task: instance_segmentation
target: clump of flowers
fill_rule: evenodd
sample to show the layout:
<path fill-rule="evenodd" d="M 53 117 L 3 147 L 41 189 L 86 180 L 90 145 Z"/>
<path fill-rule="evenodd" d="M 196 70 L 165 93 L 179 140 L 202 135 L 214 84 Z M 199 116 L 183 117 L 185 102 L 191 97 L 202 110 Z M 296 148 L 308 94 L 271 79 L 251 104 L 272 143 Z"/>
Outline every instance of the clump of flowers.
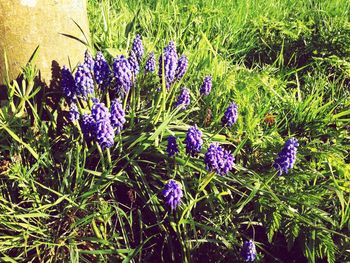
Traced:
<path fill-rule="evenodd" d="M 298 140 L 295 138 L 291 138 L 286 141 L 286 142 L 283 148 L 276 159 L 273 165 L 278 171 L 279 175 L 281 175 L 285 172 L 287 174 L 289 169 L 292 169 L 296 160 L 296 157 L 297 149 L 299 145 Z"/>
<path fill-rule="evenodd" d="M 115 59 L 113 65 L 113 69 L 117 87 L 117 91 L 120 95 L 124 95 L 129 92 L 129 91 L 133 84 L 132 74 L 131 67 L 128 60 L 123 56 L 119 56 L 121 57 Z"/>
<path fill-rule="evenodd" d="M 123 128 L 124 123 L 126 122 L 125 117 L 125 113 L 122 107 L 122 104 L 117 100 L 113 100 L 111 104 L 110 112 L 110 116 L 111 124 L 116 131 L 116 134 L 119 134 Z"/>
<path fill-rule="evenodd" d="M 232 154 L 228 151 L 223 149 L 218 143 L 212 143 L 208 149 L 207 154 L 206 152 L 204 161 L 206 165 L 207 170 L 216 172 L 217 174 L 221 175 L 225 175 L 230 171 L 231 171 L 234 165 L 234 161 L 235 159 Z"/>
<path fill-rule="evenodd" d="M 79 66 L 78 64 L 77 70 L 75 74 L 76 94 L 80 96 L 84 99 L 86 99 L 88 95 L 88 94 L 92 94 L 94 91 L 94 83 L 93 78 L 91 72 L 88 67 L 84 64 L 80 64 Z"/>
<path fill-rule="evenodd" d="M 75 81 L 70 70 L 65 66 L 63 66 L 61 70 L 61 83 L 60 81 L 61 88 L 68 103 L 75 100 L 76 99 L 75 95 L 76 91 L 76 88 Z"/>
<path fill-rule="evenodd" d="M 203 81 L 203 83 L 200 89 L 200 94 L 204 96 L 208 96 L 210 94 L 212 86 L 212 77 L 210 76 L 206 76 Z"/>
<path fill-rule="evenodd" d="M 167 147 L 167 152 L 169 157 L 171 157 L 177 154 L 178 152 L 179 154 L 179 149 L 177 144 L 176 141 L 176 137 L 174 136 L 169 136 L 167 139 L 168 142 Z"/>
<path fill-rule="evenodd" d="M 175 78 L 179 80 L 183 77 L 186 72 L 188 68 L 188 58 L 184 55 L 182 55 L 178 61 L 176 72 Z"/>
<path fill-rule="evenodd" d="M 175 105 L 176 113 L 189 107 L 191 101 L 190 90 L 183 86 L 178 93 L 178 84 L 184 77 L 188 68 L 188 58 L 184 55 L 178 58 L 175 43 L 171 40 L 159 58 L 158 73 L 162 83 L 168 90 L 173 86 L 175 90 L 168 94 L 151 94 L 158 86 L 150 77 L 155 77 L 157 82 L 159 77 L 152 74 L 142 76 L 142 83 L 149 83 L 149 90 L 137 89 L 129 96 L 125 96 L 137 81 L 136 77 L 145 60 L 144 74 L 156 71 L 156 61 L 154 52 L 148 54 L 147 61 L 144 57 L 144 51 L 140 35 L 136 35 L 128 57 L 119 56 L 114 59 L 113 65 L 109 65 L 102 53 L 97 51 L 95 62 L 87 51 L 85 54 L 84 63 L 78 66 L 74 77 L 69 69 L 65 65 L 62 69 L 61 87 L 67 103 L 64 107 L 70 105 L 69 118 L 74 125 L 80 126 L 85 140 L 90 147 L 90 141 L 99 145 L 97 150 L 109 148 L 114 145 L 114 139 L 120 140 L 121 149 L 107 153 L 108 161 L 108 166 L 103 162 L 104 157 L 102 152 L 101 162 L 96 161 L 97 153 L 95 147 L 88 150 L 94 159 L 89 159 L 88 166 L 96 165 L 96 170 L 111 169 L 116 172 L 134 173 L 132 169 L 123 169 L 131 164 L 128 159 L 115 157 L 121 152 L 127 157 L 130 153 L 130 159 L 146 164 L 145 171 L 158 172 L 169 174 L 172 167 L 181 172 L 187 168 L 193 175 L 199 161 L 191 163 L 190 157 L 202 157 L 203 137 L 202 131 L 196 125 L 189 127 L 184 140 L 171 136 L 167 136 L 167 144 L 165 153 L 165 141 L 162 142 L 166 161 L 170 164 L 163 168 L 164 162 L 153 165 L 159 156 L 153 158 L 152 154 L 159 149 L 159 140 L 163 133 L 170 132 L 182 133 L 181 114 L 175 116 L 170 110 Z M 230 173 L 235 166 L 235 158 L 231 152 L 218 143 L 210 143 L 204 155 L 204 163 L 207 171 L 218 176 L 224 176 Z M 279 175 L 286 173 L 295 165 L 298 142 L 295 138 L 289 138 L 276 158 L 273 165 Z M 164 184 L 161 195 L 164 199 L 164 204 L 174 211 L 180 205 L 184 194 L 180 181 L 170 180 Z M 222 117 L 221 122 L 224 127 L 231 127 L 238 120 L 238 105 L 231 101 Z M 241 251 L 241 255 L 246 262 L 253 262 L 258 257 L 254 241 L 244 241 Z M 198 85 L 201 96 L 208 96 L 212 89 L 212 78 L 209 74 Z M 126 117 L 123 107 L 130 110 L 130 128 L 134 127 L 139 130 L 129 131 L 124 138 L 115 135 L 121 134 L 126 122 Z M 185 164 L 178 158 L 174 158 L 182 149 L 181 141 L 183 142 L 188 158 Z M 203 126 L 209 126 L 211 119 L 211 109 L 207 106 L 207 112 L 203 122 Z M 176 102 L 172 105 L 175 94 L 178 95 Z M 137 143 L 144 147 L 133 149 Z M 109 106 L 110 97 L 111 101 L 110 109 L 106 107 L 105 102 Z M 118 94 L 112 94 L 114 87 Z M 95 92 L 94 83 L 98 87 Z M 189 182 L 189 186 L 197 185 Z M 91 114 L 79 114 L 90 112 L 91 108 Z M 197 115 L 202 120 L 202 114 Z"/>
<path fill-rule="evenodd" d="M 163 65 L 164 67 L 164 75 L 166 87 L 169 89 L 170 87 L 173 83 L 175 79 L 176 69 L 177 69 L 178 57 L 175 44 L 173 41 L 170 41 L 167 47 L 164 48 L 164 52 L 162 56 L 160 56 L 159 61 L 159 69 L 158 73 L 161 80 L 162 82 L 163 72 Z"/>
<path fill-rule="evenodd" d="M 132 52 L 134 53 L 139 63 L 142 59 L 144 54 L 144 50 L 141 38 L 139 34 L 137 34 L 133 42 L 132 48 Z"/>
<path fill-rule="evenodd" d="M 182 106 L 181 109 L 184 110 L 189 106 L 190 102 L 190 93 L 189 89 L 188 89 L 184 87 L 184 88 L 181 89 L 180 95 L 179 95 L 176 103 L 176 107 Z"/>
<path fill-rule="evenodd" d="M 183 196 L 183 192 L 182 191 L 181 186 L 177 181 L 173 180 L 169 180 L 167 184 L 165 186 L 162 192 L 163 195 L 165 199 L 166 204 L 170 206 L 172 208 L 170 209 L 175 209 L 180 203 Z"/>
<path fill-rule="evenodd" d="M 189 128 L 185 139 L 184 142 L 186 145 L 186 153 L 191 155 L 192 157 L 194 156 L 201 151 L 202 146 L 203 142 L 202 138 L 202 132 L 198 129 L 196 125 L 193 126 Z"/>
<path fill-rule="evenodd" d="M 156 64 L 155 55 L 154 57 L 154 52 L 151 52 L 148 57 L 147 62 L 146 60 L 145 71 L 148 72 L 149 72 L 153 73 L 155 70 Z"/>
<path fill-rule="evenodd" d="M 223 126 L 225 126 L 225 125 L 229 127 L 233 125 L 237 120 L 238 116 L 238 106 L 233 102 L 232 102 L 227 109 L 224 114 L 224 115 L 221 120 Z"/>
<path fill-rule="evenodd" d="M 247 241 L 244 241 L 243 247 L 242 247 L 241 251 L 241 255 L 245 262 L 252 262 L 256 259 L 256 255 L 257 253 L 255 243 L 251 240 Z"/>
<path fill-rule="evenodd" d="M 99 88 L 105 89 L 110 83 L 112 78 L 111 77 L 112 72 L 111 71 L 109 66 L 105 58 L 102 53 L 101 51 L 97 52 L 93 70 L 96 83 L 101 87 Z"/>

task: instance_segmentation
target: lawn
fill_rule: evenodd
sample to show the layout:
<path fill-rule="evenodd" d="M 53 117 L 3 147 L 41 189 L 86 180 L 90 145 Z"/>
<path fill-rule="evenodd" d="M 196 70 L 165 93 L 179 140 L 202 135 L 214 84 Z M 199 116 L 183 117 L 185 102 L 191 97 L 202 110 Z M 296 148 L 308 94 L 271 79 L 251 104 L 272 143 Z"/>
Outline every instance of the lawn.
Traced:
<path fill-rule="evenodd" d="M 91 39 L 86 44 L 86 53 L 81 55 L 81 64 L 62 67 L 58 90 L 49 90 L 34 81 L 37 71 L 31 63 L 24 67 L 21 80 L 8 81 L 6 96 L 0 111 L 0 260 L 4 262 L 300 262 L 350 262 L 350 3 L 346 0 L 315 1 L 277 0 L 244 0 L 227 1 L 193 0 L 155 1 L 87 0 Z"/>

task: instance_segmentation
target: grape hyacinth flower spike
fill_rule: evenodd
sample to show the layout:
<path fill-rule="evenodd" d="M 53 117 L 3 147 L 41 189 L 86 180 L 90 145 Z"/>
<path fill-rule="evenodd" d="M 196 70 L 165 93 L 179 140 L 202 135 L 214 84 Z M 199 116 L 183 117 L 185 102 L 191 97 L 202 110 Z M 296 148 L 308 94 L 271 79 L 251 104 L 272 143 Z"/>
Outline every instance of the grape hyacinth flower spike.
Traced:
<path fill-rule="evenodd" d="M 145 71 L 146 73 L 149 72 L 153 73 L 155 70 L 156 64 L 155 55 L 154 57 L 154 52 L 151 52 L 148 57 L 147 62 L 146 60 Z"/>
<path fill-rule="evenodd" d="M 188 68 L 188 58 L 184 55 L 182 55 L 178 61 L 176 72 L 175 78 L 179 80 L 183 77 L 186 72 Z"/>
<path fill-rule="evenodd" d="M 233 102 L 232 102 L 227 109 L 224 114 L 224 115 L 221 120 L 223 126 L 227 125 L 229 127 L 233 125 L 237 120 L 238 116 L 238 106 Z"/>
<path fill-rule="evenodd" d="M 108 120 L 102 120 L 96 123 L 96 138 L 103 151 L 105 148 L 109 148 L 113 146 L 114 142 L 114 138 L 115 134 L 113 128 Z"/>
<path fill-rule="evenodd" d="M 255 243 L 251 240 L 247 241 L 244 241 L 243 247 L 242 247 L 241 251 L 241 255 L 245 262 L 252 262 L 256 259 L 256 255 L 257 253 Z"/>
<path fill-rule="evenodd" d="M 169 136 L 167 139 L 168 142 L 167 147 L 167 152 L 169 157 L 171 157 L 177 154 L 178 152 L 179 154 L 179 149 L 177 144 L 176 141 L 176 137 L 174 136 Z"/>
<path fill-rule="evenodd" d="M 139 34 L 137 34 L 133 42 L 132 48 L 132 52 L 134 52 L 138 62 L 141 62 L 142 59 L 144 54 L 144 50 L 141 38 Z"/>
<path fill-rule="evenodd" d="M 132 76 L 133 74 L 131 70 L 131 67 L 128 60 L 123 56 L 122 56 L 115 58 L 113 65 L 114 76 L 115 76 L 117 87 L 117 91 L 120 95 L 124 95 L 129 92 L 129 91 L 133 84 L 133 78 Z"/>
<path fill-rule="evenodd" d="M 61 70 L 61 80 L 60 84 L 64 95 L 67 102 L 70 103 L 76 99 L 76 88 L 75 81 L 71 72 L 66 66 L 63 66 Z"/>
<path fill-rule="evenodd" d="M 95 121 L 95 125 L 96 137 L 97 141 L 101 147 L 103 149 L 112 147 L 114 143 L 114 139 L 115 135 L 110 119 L 110 114 L 107 108 L 104 103 L 102 103 L 96 102 L 92 107 L 91 114 L 93 117 Z"/>
<path fill-rule="evenodd" d="M 176 103 L 176 107 L 182 106 L 181 107 L 181 109 L 184 110 L 189 106 L 190 102 L 190 93 L 189 89 L 188 89 L 184 87 L 184 88 L 181 89 L 180 95 L 179 95 Z"/>
<path fill-rule="evenodd" d="M 167 47 L 164 48 L 164 54 L 160 56 L 159 61 L 159 69 L 158 74 L 162 83 L 163 79 L 163 64 L 164 66 L 164 75 L 165 83 L 168 90 L 173 83 L 175 79 L 176 69 L 177 69 L 178 57 L 175 44 L 173 41 L 170 41 Z"/>
<path fill-rule="evenodd" d="M 132 50 L 129 55 L 128 61 L 130 66 L 130 70 L 131 70 L 134 76 L 135 79 L 136 76 L 139 72 L 139 63 L 136 57 L 136 55 Z"/>
<path fill-rule="evenodd" d="M 235 159 L 232 154 L 228 151 L 223 149 L 218 143 L 212 143 L 209 147 L 204 160 L 206 167 L 207 170 L 216 172 L 219 175 L 225 175 L 230 171 L 231 171 L 234 165 L 234 161 Z"/>
<path fill-rule="evenodd" d="M 93 58 L 88 50 L 85 51 L 84 60 L 84 64 L 92 73 L 94 69 L 94 64 L 95 62 Z"/>
<path fill-rule="evenodd" d="M 113 100 L 111 104 L 110 113 L 111 116 L 110 117 L 111 123 L 114 129 L 116 129 L 116 134 L 119 134 L 123 128 L 124 123 L 126 122 L 125 117 L 125 113 L 122 107 L 122 104 L 117 100 Z"/>
<path fill-rule="evenodd" d="M 297 149 L 299 145 L 298 140 L 294 138 L 289 138 L 286 142 L 283 148 L 276 159 L 275 160 L 274 165 L 273 163 L 274 168 L 278 170 L 278 174 L 281 175 L 285 172 L 287 174 L 289 169 L 292 169 L 296 160 L 296 157 Z"/>
<path fill-rule="evenodd" d="M 175 209 L 180 203 L 183 196 L 183 194 L 181 186 L 177 181 L 173 180 L 169 180 L 165 186 L 162 192 L 163 195 L 165 199 L 165 203 L 171 207 L 171 209 Z"/>
<path fill-rule="evenodd" d="M 88 94 L 92 94 L 94 91 L 94 84 L 91 72 L 87 67 L 85 64 L 82 64 L 78 65 L 77 70 L 75 74 L 75 79 L 76 91 L 77 95 L 81 96 L 82 98 L 86 100 Z"/>
<path fill-rule="evenodd" d="M 96 128 L 95 121 L 91 114 L 85 114 L 83 115 L 82 116 L 81 121 L 80 123 L 83 134 L 86 141 L 89 142 L 95 139 L 95 130 Z"/>
<path fill-rule="evenodd" d="M 110 118 L 110 114 L 107 107 L 106 107 L 104 103 L 101 103 L 97 100 L 95 100 L 93 105 L 92 108 L 91 113 L 95 120 L 97 122 L 101 120 L 108 119 Z"/>
<path fill-rule="evenodd" d="M 208 75 L 204 78 L 203 83 L 200 89 L 200 94 L 204 96 L 208 96 L 210 94 L 212 86 L 212 77 Z"/>
<path fill-rule="evenodd" d="M 193 126 L 189 128 L 185 139 L 184 142 L 186 145 L 186 153 L 191 155 L 193 157 L 198 153 L 200 152 L 202 147 L 203 141 L 201 137 L 202 137 L 202 132 L 198 129 L 196 125 Z"/>
<path fill-rule="evenodd" d="M 79 120 L 80 114 L 78 110 L 78 108 L 76 104 L 75 103 L 71 103 L 69 113 L 69 117 L 68 117 L 71 122 L 74 122 L 75 120 Z"/>
<path fill-rule="evenodd" d="M 101 89 L 105 89 L 110 83 L 112 78 L 112 73 L 108 64 L 102 52 L 98 51 L 100 52 L 97 52 L 95 61 L 94 66 L 94 75 L 96 82 L 99 86 Z"/>

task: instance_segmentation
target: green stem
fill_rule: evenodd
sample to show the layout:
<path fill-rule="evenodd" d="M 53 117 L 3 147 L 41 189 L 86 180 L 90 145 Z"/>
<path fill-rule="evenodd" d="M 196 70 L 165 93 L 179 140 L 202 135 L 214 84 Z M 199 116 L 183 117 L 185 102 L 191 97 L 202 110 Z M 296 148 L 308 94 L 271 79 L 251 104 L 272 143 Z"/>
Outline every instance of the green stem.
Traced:
<path fill-rule="evenodd" d="M 130 103 L 131 107 L 130 114 L 130 129 L 132 129 L 134 125 L 134 121 L 136 108 L 136 86 L 133 86 L 131 92 Z"/>
<path fill-rule="evenodd" d="M 112 168 L 112 162 L 110 150 L 108 147 L 106 151 L 107 151 L 107 159 L 108 167 L 111 168 Z"/>
<path fill-rule="evenodd" d="M 157 123 L 162 113 L 165 109 L 166 108 L 166 104 L 167 94 L 166 96 L 167 91 L 165 79 L 164 61 L 164 57 L 162 60 L 162 93 L 158 102 L 157 100 L 157 109 L 158 107 L 160 102 L 163 102 L 161 103 L 162 105 L 160 110 L 159 110 L 154 123 Z"/>
<path fill-rule="evenodd" d="M 107 108 L 110 108 L 111 102 L 110 103 L 110 98 L 108 90 L 106 92 L 106 104 Z"/>
<path fill-rule="evenodd" d="M 99 153 L 102 164 L 102 169 L 105 170 L 106 168 L 105 164 L 105 160 L 102 149 L 101 148 L 99 144 L 97 143 L 96 142 L 96 146 Z"/>
<path fill-rule="evenodd" d="M 123 108 L 125 112 L 126 110 L 126 106 L 129 95 L 129 93 L 128 91 L 125 95 L 123 103 Z"/>

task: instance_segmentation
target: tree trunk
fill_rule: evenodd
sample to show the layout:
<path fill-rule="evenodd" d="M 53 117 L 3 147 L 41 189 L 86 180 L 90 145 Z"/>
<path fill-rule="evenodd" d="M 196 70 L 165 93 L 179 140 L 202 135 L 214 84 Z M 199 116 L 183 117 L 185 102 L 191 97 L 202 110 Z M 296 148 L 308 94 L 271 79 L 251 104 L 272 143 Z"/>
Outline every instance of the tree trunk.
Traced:
<path fill-rule="evenodd" d="M 52 79 L 52 72 L 65 65 L 69 66 L 69 62 L 74 67 L 78 62 L 83 60 L 84 52 L 86 47 L 83 43 L 64 35 L 71 35 L 86 42 L 89 37 L 86 3 L 86 0 L 0 0 L 0 83 L 4 83 L 5 73 L 5 69 L 4 52 L 6 52 L 9 66 L 9 75 L 10 79 L 16 78 L 20 72 L 21 68 L 27 63 L 37 46 L 39 46 L 39 50 L 35 63 L 40 72 L 41 80 L 47 83 Z M 85 34 L 82 33 L 77 25 L 79 25 Z"/>

